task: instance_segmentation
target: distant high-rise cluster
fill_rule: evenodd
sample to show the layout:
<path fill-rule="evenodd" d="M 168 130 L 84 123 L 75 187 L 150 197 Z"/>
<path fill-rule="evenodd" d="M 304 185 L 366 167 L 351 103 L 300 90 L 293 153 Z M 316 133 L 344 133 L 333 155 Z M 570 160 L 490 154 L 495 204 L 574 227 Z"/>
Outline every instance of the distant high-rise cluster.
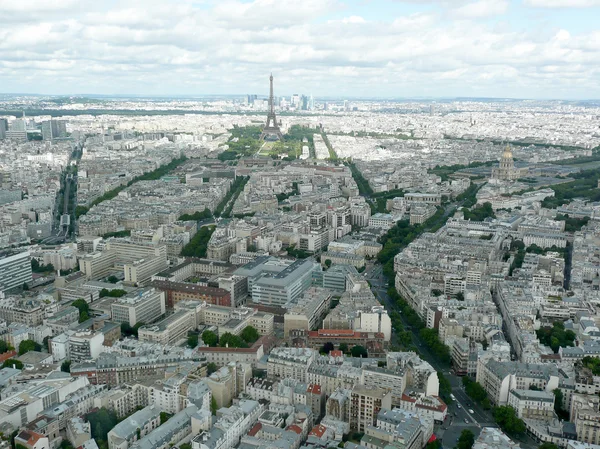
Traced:
<path fill-rule="evenodd" d="M 67 133 L 66 128 L 66 121 L 58 120 L 50 120 L 42 122 L 42 136 L 43 140 L 51 140 L 55 138 L 59 138 L 66 137 Z"/>

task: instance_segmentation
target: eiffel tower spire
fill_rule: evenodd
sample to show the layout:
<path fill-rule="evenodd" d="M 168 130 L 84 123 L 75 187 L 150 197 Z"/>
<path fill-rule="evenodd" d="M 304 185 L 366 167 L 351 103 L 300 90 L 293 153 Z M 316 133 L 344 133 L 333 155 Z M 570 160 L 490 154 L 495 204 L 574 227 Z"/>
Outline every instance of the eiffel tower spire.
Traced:
<path fill-rule="evenodd" d="M 268 137 L 275 137 L 279 140 L 283 140 L 283 136 L 280 129 L 280 125 L 278 124 L 274 108 L 274 99 L 273 80 L 273 76 L 271 73 L 270 78 L 270 85 L 269 106 L 269 110 L 265 127 L 264 127 L 259 140 L 264 140 Z"/>

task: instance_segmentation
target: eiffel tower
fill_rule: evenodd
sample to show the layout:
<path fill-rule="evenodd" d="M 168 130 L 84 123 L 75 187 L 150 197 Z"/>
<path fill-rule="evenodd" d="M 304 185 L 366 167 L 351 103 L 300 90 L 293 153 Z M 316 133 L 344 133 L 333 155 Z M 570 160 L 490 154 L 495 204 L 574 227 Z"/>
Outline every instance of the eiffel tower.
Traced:
<path fill-rule="evenodd" d="M 264 127 L 259 140 L 275 140 L 274 138 L 279 140 L 283 140 L 283 136 L 280 129 L 281 123 L 280 121 L 278 124 L 274 109 L 273 79 L 272 73 L 270 76 L 270 87 L 269 106 L 269 110 L 265 127 Z"/>

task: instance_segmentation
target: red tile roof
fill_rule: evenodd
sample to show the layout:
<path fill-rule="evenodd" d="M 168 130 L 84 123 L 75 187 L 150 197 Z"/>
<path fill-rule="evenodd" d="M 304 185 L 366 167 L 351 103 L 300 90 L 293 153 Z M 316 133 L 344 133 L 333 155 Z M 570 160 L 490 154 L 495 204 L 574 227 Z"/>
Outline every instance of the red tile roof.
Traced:
<path fill-rule="evenodd" d="M 319 438 L 321 438 L 324 434 L 327 428 L 325 426 L 318 424 L 320 425 L 315 426 L 310 432 L 309 435 L 316 436 Z"/>
<path fill-rule="evenodd" d="M 321 393 L 321 386 L 318 384 L 309 384 L 308 388 L 307 389 L 307 393 L 310 393 L 320 395 Z"/>
<path fill-rule="evenodd" d="M 255 436 L 262 428 L 262 423 L 258 422 L 257 422 L 248 433 L 248 436 Z"/>
<path fill-rule="evenodd" d="M 294 424 L 293 424 L 289 426 L 285 429 L 296 433 L 299 435 L 302 433 L 302 429 L 298 426 Z"/>
<path fill-rule="evenodd" d="M 1 354 L 0 355 L 0 362 L 3 362 L 17 355 L 17 351 L 13 350 L 12 351 L 8 351 Z"/>

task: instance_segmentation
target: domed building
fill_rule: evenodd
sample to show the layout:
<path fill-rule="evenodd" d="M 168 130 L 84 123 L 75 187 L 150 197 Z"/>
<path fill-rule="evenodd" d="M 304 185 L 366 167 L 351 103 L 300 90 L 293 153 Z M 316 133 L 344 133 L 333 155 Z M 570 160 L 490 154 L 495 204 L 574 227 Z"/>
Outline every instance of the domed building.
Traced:
<path fill-rule="evenodd" d="M 492 179 L 500 181 L 515 181 L 523 176 L 522 170 L 514 167 L 514 161 L 512 151 L 509 145 L 507 145 L 504 150 L 498 167 L 492 169 Z"/>

